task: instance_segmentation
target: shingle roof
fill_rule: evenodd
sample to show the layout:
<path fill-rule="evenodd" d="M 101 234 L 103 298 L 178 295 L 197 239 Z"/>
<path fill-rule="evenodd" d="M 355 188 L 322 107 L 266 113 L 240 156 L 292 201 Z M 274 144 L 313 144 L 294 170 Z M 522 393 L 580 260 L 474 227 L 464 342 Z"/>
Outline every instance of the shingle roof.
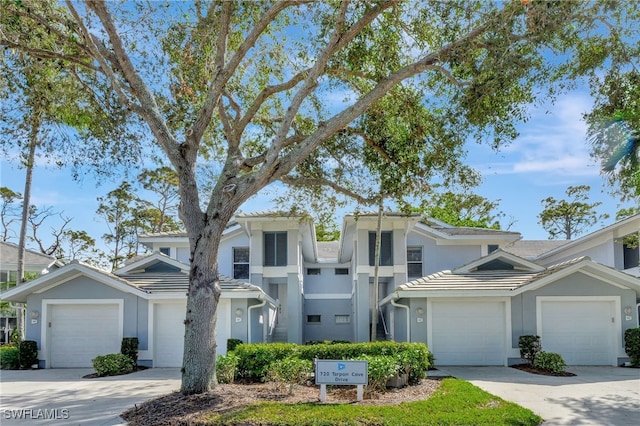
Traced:
<path fill-rule="evenodd" d="M 502 249 L 505 251 L 524 258 L 532 259 L 558 247 L 562 246 L 570 242 L 570 240 L 518 240 L 507 245 Z"/>
<path fill-rule="evenodd" d="M 55 262 L 55 257 L 43 254 L 33 250 L 27 249 L 25 251 L 25 265 L 40 266 L 44 269 Z M 13 265 L 18 263 L 18 246 L 15 244 L 7 242 L 0 242 L 0 259 L 2 264 Z"/>
<path fill-rule="evenodd" d="M 466 273 L 453 273 L 450 271 L 444 271 L 414 280 L 399 287 L 399 290 L 408 291 L 467 290 L 514 290 L 572 265 L 583 261 L 587 257 L 580 257 L 572 260 L 554 265 L 540 272 L 527 272 L 512 270 L 483 270 Z"/>
<path fill-rule="evenodd" d="M 318 256 L 319 260 L 337 260 L 340 248 L 340 241 L 332 241 L 328 242 L 322 241 L 317 243 Z"/>
<path fill-rule="evenodd" d="M 182 291 L 187 293 L 189 284 L 189 278 L 188 274 L 177 272 L 146 272 L 142 273 L 126 274 L 119 277 L 123 279 L 142 290 L 151 293 L 156 293 L 177 292 Z M 223 291 L 263 291 L 258 287 L 246 282 L 234 279 L 224 276 L 220 276 L 220 286 Z"/>

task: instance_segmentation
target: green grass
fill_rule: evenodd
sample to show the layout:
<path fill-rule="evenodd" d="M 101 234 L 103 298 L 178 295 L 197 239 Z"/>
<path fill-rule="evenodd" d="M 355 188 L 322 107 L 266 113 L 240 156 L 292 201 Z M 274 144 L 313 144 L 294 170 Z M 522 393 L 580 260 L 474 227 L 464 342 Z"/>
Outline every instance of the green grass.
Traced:
<path fill-rule="evenodd" d="M 216 425 L 326 425 L 539 425 L 543 420 L 531 411 L 511 402 L 507 402 L 480 389 L 465 381 L 453 378 L 446 378 L 439 389 L 427 400 L 405 403 L 395 406 L 367 406 L 346 404 L 342 405 L 332 404 L 288 404 L 269 402 L 255 404 L 233 412 L 220 415 L 206 415 L 198 420 L 205 424 Z"/>

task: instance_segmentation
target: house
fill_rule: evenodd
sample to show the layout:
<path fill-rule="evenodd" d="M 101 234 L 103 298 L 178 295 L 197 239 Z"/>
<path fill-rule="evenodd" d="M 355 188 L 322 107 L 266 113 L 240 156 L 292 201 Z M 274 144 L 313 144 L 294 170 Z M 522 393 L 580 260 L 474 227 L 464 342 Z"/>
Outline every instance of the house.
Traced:
<path fill-rule="evenodd" d="M 0 292 L 14 287 L 16 283 L 18 267 L 18 246 L 12 243 L 0 241 Z M 25 277 L 29 278 L 33 276 L 38 276 L 62 265 L 62 263 L 57 262 L 55 257 L 43 254 L 42 253 L 27 249 L 24 253 L 24 265 Z M 6 343 L 10 341 L 11 334 L 17 326 L 17 319 L 16 308 L 9 304 L 5 304 L 0 307 L 0 343 Z"/>
<path fill-rule="evenodd" d="M 222 294 L 218 312 L 217 337 L 218 353 L 224 353 L 228 337 L 248 342 L 303 342 L 315 340 L 370 341 L 373 318 L 377 319 L 376 338 L 426 343 L 434 353 L 437 365 L 507 365 L 520 362 L 517 345 L 519 335 L 540 334 L 544 350 L 561 353 L 570 365 L 617 365 L 628 359 L 623 348 L 624 330 L 638 326 L 638 304 L 640 297 L 637 249 L 625 242 L 640 230 L 640 215 L 632 216 L 574 241 L 523 241 L 517 232 L 451 226 L 440 221 L 386 212 L 382 222 L 378 276 L 378 293 L 374 294 L 374 255 L 377 221 L 376 214 L 348 215 L 343 219 L 340 242 L 317 242 L 313 224 L 308 218 L 270 212 L 238 214 L 224 231 L 219 254 Z M 162 233 L 142 236 L 140 240 L 153 254 L 138 258 L 111 274 L 76 262 L 0 295 L 4 301 L 26 302 L 31 320 L 27 325 L 27 338 L 38 342 L 43 367 L 87 366 L 96 354 L 118 352 L 121 337 L 139 337 L 141 363 L 152 366 L 181 366 L 189 254 L 188 237 L 183 233 Z"/>

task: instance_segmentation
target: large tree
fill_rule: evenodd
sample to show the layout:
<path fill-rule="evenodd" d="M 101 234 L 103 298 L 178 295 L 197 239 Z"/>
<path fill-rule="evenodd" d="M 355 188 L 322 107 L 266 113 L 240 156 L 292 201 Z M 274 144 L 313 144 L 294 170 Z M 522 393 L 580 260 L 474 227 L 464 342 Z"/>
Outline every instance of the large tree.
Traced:
<path fill-rule="evenodd" d="M 217 258 L 220 239 L 226 224 L 243 202 L 266 186 L 283 178 L 396 87 L 407 86 L 419 93 L 425 107 L 442 124 L 447 113 L 464 130 L 497 146 L 515 136 L 514 124 L 525 117 L 528 106 L 543 85 L 572 72 L 601 65 L 605 59 L 584 61 L 586 46 L 608 40 L 622 50 L 629 31 L 637 39 L 638 13 L 636 2 L 625 3 L 624 14 L 616 2 L 476 1 L 445 2 L 351 1 L 308 2 L 304 1 L 156 3 L 144 4 L 87 1 L 83 3 L 66 1 L 64 9 L 57 9 L 58 2 L 3 1 L 0 40 L 7 54 L 16 52 L 56 63 L 68 70 L 86 69 L 109 87 L 103 94 L 112 96 L 147 128 L 154 144 L 161 149 L 176 172 L 180 186 L 180 214 L 190 241 L 191 261 L 186 317 L 182 393 L 202 393 L 215 384 L 215 324 L 220 291 Z M 199 175 L 207 165 L 213 167 L 216 177 L 211 190 L 201 199 Z M 49 46 L 33 45 L 33 29 L 45 30 L 53 39 Z M 141 141 L 123 140 L 133 153 Z M 427 151 L 433 147 L 426 142 L 415 149 Z M 562 55 L 549 61 L 545 59 L 556 52 Z M 452 148 L 444 147 L 443 156 Z"/>
<path fill-rule="evenodd" d="M 587 185 L 569 186 L 565 192 L 569 200 L 563 199 L 559 200 L 553 197 L 548 197 L 542 201 L 543 206 L 543 210 L 539 215 L 540 223 L 549 234 L 550 239 L 558 238 L 563 235 L 565 239 L 569 240 L 587 230 L 599 221 L 608 217 L 608 214 L 598 214 L 596 208 L 603 203 L 599 202 L 589 202 L 589 196 L 590 186 Z"/>

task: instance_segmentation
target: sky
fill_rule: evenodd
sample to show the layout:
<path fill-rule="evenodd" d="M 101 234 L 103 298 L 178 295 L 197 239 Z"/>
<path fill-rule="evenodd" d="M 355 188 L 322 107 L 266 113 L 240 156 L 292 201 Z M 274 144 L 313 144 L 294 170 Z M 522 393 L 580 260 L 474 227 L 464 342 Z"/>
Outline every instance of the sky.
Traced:
<path fill-rule="evenodd" d="M 529 120 L 519 126 L 520 136 L 508 146 L 496 152 L 486 145 L 469 142 L 466 162 L 481 172 L 485 182 L 474 191 L 490 200 L 500 200 L 498 209 L 507 215 L 502 221 L 503 226 L 513 222 L 509 230 L 520 232 L 525 240 L 548 239 L 548 234 L 539 223 L 537 216 L 542 210 L 541 200 L 549 196 L 559 199 L 567 198 L 564 193 L 568 186 L 585 184 L 591 186 L 590 202 L 603 202 L 597 211 L 612 216 L 602 224 L 613 223 L 616 211 L 630 204 L 621 206 L 616 198 L 609 194 L 599 173 L 599 168 L 589 156 L 589 149 L 586 139 L 586 126 L 581 115 L 591 109 L 592 100 L 584 90 L 576 90 L 558 98 L 554 105 L 545 105 L 531 110 Z M 33 177 L 32 204 L 49 207 L 65 216 L 73 218 L 70 229 L 85 230 L 97 240 L 108 231 L 107 224 L 95 213 L 98 206 L 97 197 L 104 196 L 119 184 L 121 177 L 98 184 L 92 175 L 83 175 L 80 181 L 74 181 L 70 170 L 45 166 L 45 159 L 40 159 Z M 25 171 L 7 158 L 2 158 L 0 165 L 0 184 L 17 192 L 23 192 Z M 242 212 L 264 211 L 276 208 L 272 201 L 274 194 L 282 191 L 277 187 L 267 187 L 241 207 Z M 44 231 L 59 224 L 53 217 Z M 340 225 L 344 211 L 336 214 L 335 221 Z"/>

